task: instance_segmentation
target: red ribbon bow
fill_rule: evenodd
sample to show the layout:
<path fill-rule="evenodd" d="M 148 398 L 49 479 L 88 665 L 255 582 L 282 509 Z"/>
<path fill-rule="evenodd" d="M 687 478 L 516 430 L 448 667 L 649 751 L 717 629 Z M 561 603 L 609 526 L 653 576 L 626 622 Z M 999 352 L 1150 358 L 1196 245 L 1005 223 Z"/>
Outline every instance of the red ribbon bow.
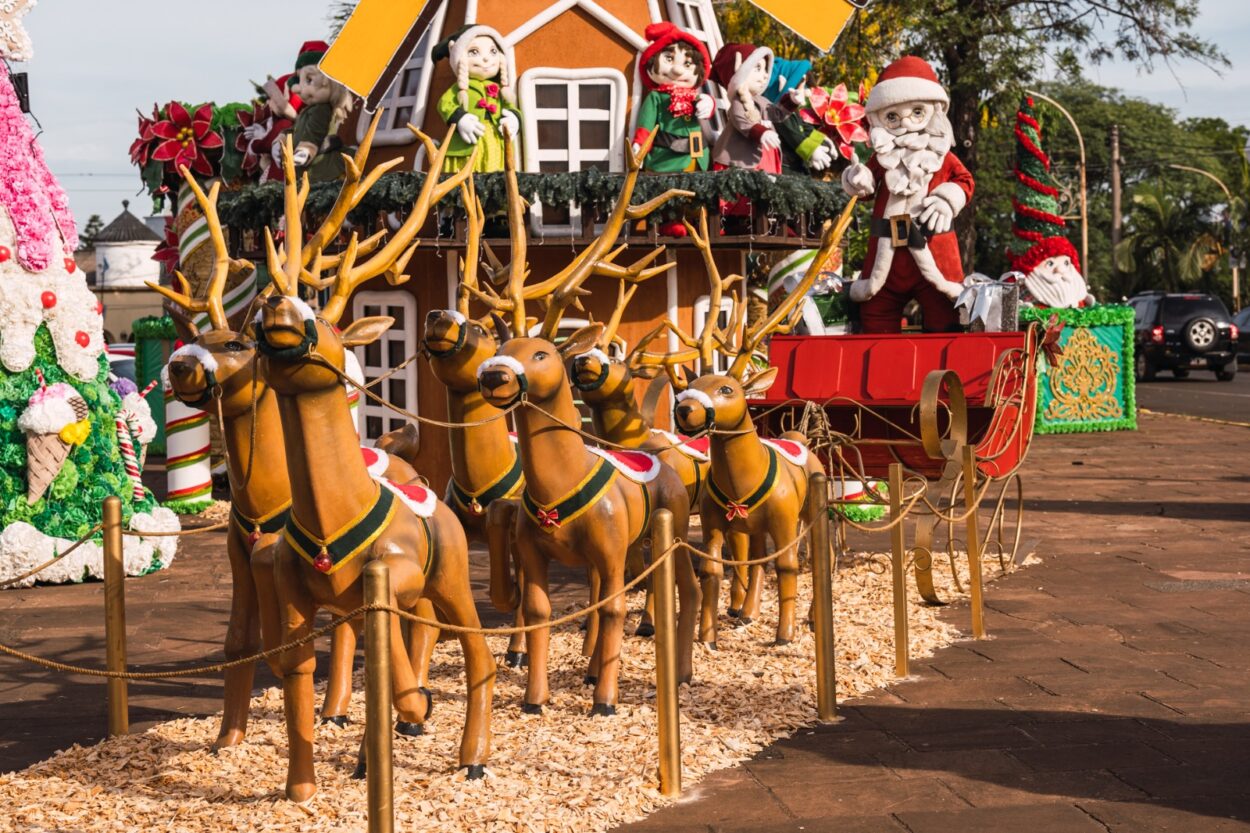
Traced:
<path fill-rule="evenodd" d="M 542 528 L 547 529 L 557 529 L 561 527 L 558 509 L 546 510 L 538 509 L 538 520 Z"/>
<path fill-rule="evenodd" d="M 487 102 L 487 101 L 483 99 L 478 101 L 478 107 L 485 109 L 488 113 L 492 114 L 496 113 L 498 108 L 495 104 Z"/>
<path fill-rule="evenodd" d="M 730 501 L 727 506 L 726 519 L 732 521 L 737 518 L 747 519 L 748 515 L 748 507 L 747 505 Z"/>

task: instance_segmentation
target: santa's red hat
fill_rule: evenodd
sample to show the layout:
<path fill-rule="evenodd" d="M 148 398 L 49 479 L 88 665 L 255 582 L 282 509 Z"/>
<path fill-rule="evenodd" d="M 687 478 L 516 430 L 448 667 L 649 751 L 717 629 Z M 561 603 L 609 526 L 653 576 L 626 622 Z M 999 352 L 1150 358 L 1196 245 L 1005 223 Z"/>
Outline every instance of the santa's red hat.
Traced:
<path fill-rule="evenodd" d="M 901 103 L 915 101 L 949 103 L 949 97 L 930 64 L 923 59 L 913 56 L 906 56 L 895 61 L 881 73 L 868 96 L 865 107 L 869 114 Z"/>
<path fill-rule="evenodd" d="M 1051 236 L 1043 239 L 1032 246 L 1022 254 L 1012 257 L 1012 269 L 1027 275 L 1031 273 L 1042 263 L 1051 258 L 1063 256 L 1069 257 L 1077 271 L 1081 272 L 1081 265 L 1079 256 L 1074 246 L 1067 238 L 1060 236 Z"/>
<path fill-rule="evenodd" d="M 710 72 L 711 59 L 705 46 L 696 36 L 668 21 L 648 25 L 644 34 L 649 43 L 640 55 L 639 72 L 643 84 L 649 89 L 655 89 L 655 84 L 651 80 L 646 70 L 651 60 L 666 48 L 676 43 L 682 43 L 692 48 L 702 63 L 702 77 L 706 79 Z"/>
<path fill-rule="evenodd" d="M 725 88 L 730 95 L 735 94 L 737 90 L 745 81 L 755 67 L 762 63 L 771 71 L 774 58 L 774 52 L 766 47 L 757 47 L 749 44 L 731 43 L 723 46 L 718 52 L 712 64 L 710 78 Z"/>

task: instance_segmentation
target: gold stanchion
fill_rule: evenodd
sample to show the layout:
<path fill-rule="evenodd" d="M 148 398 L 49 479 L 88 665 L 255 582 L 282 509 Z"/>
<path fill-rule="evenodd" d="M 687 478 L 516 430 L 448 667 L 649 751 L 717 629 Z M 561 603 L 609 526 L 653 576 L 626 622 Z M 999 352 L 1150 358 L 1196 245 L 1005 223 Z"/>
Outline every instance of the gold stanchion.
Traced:
<path fill-rule="evenodd" d="M 971 445 L 965 445 L 963 449 L 963 474 L 965 497 L 968 513 L 966 521 L 966 530 L 970 576 L 970 597 L 972 628 L 975 639 L 986 639 L 986 631 L 984 623 L 981 548 L 979 539 L 976 476 L 977 472 L 975 450 Z"/>
<path fill-rule="evenodd" d="M 392 686 L 391 663 L 391 614 L 384 610 L 368 610 L 365 615 L 366 683 L 366 729 L 365 750 L 369 833 L 392 833 L 394 828 L 392 761 Z M 390 583 L 389 568 L 381 560 L 373 560 L 364 569 L 364 600 L 367 605 L 390 605 Z"/>
<path fill-rule="evenodd" d="M 122 504 L 120 498 L 110 495 L 103 501 L 102 514 L 106 657 L 106 666 L 111 671 L 122 672 L 126 670 L 125 594 L 124 586 L 125 576 L 122 525 Z M 108 702 L 108 731 L 110 736 L 127 735 L 129 730 L 127 680 L 111 677 L 107 682 Z"/>
<path fill-rule="evenodd" d="M 901 463 L 891 463 L 889 470 L 889 494 L 891 526 L 895 651 L 896 657 L 895 672 L 897 677 L 906 677 L 909 673 L 909 645 L 907 611 L 906 565 L 906 552 L 904 532 L 904 523 L 900 520 L 902 512 L 901 503 L 903 492 L 903 477 Z"/>
<path fill-rule="evenodd" d="M 674 798 L 681 794 L 681 753 L 677 675 L 676 616 L 674 553 L 662 560 L 650 577 L 654 600 L 654 633 L 657 695 L 656 699 L 659 734 L 659 777 L 661 794 Z M 655 559 L 667 552 L 673 543 L 673 521 L 671 511 L 658 509 L 652 521 L 652 554 Z"/>
<path fill-rule="evenodd" d="M 808 512 L 809 534 L 809 553 L 812 562 L 813 594 L 812 616 L 816 647 L 817 704 L 818 718 L 823 722 L 837 721 L 836 700 L 835 640 L 833 617 L 832 582 L 832 567 L 830 550 L 828 502 L 828 482 L 826 476 L 818 473 L 809 478 Z"/>

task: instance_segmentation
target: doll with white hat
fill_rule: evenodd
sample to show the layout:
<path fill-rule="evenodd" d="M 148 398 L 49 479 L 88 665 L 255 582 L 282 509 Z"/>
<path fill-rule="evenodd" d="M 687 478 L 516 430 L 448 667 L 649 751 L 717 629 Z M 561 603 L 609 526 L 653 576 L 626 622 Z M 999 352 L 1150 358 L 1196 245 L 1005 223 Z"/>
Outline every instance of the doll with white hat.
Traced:
<path fill-rule="evenodd" d="M 511 53 L 502 35 L 490 26 L 475 24 L 463 27 L 435 46 L 432 55 L 435 60 L 447 59 L 457 82 L 441 96 L 436 108 L 446 124 L 455 126 L 444 164 L 444 172 L 454 172 L 463 168 L 475 148 L 480 148 L 474 168 L 478 173 L 504 170 L 504 135 L 515 140 L 520 131 L 520 112 L 516 104 L 510 65 Z"/>

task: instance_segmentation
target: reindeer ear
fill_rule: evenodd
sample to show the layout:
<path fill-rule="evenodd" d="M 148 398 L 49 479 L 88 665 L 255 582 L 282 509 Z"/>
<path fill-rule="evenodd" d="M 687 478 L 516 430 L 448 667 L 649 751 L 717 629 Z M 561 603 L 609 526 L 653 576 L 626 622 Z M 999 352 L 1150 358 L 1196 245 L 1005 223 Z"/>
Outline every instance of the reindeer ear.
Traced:
<path fill-rule="evenodd" d="M 751 376 L 743 383 L 744 393 L 748 396 L 762 394 L 769 390 L 776 380 L 778 373 L 778 368 L 773 367 Z"/>
<path fill-rule="evenodd" d="M 341 333 L 340 337 L 344 347 L 353 347 L 365 345 L 374 342 L 394 324 L 394 318 L 387 316 L 372 316 L 358 319 L 354 321 Z"/>
<path fill-rule="evenodd" d="M 557 348 L 563 357 L 574 356 L 588 351 L 596 347 L 603 334 L 604 325 L 600 323 L 596 323 L 585 326 L 576 331 Z"/>

